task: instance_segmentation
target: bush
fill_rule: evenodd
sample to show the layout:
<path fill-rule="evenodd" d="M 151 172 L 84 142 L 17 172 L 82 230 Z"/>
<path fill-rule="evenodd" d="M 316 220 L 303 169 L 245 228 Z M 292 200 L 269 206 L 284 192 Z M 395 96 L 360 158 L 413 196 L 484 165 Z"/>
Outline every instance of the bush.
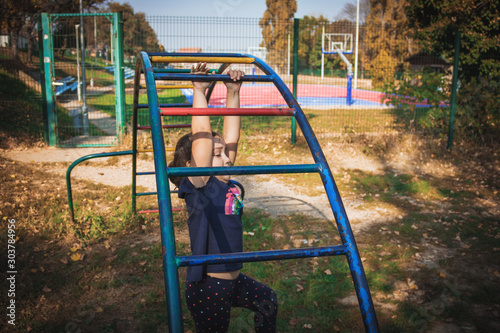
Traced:
<path fill-rule="evenodd" d="M 422 71 L 406 71 L 401 74 L 401 80 L 388 82 L 384 86 L 384 90 L 385 94 L 384 99 L 386 104 L 394 106 L 400 116 L 403 123 L 408 127 L 418 127 L 422 129 L 440 134 L 447 133 L 448 125 L 448 108 L 444 106 L 443 102 L 449 100 L 449 84 L 445 78 L 445 73 L 436 73 L 429 69 L 425 69 Z"/>
<path fill-rule="evenodd" d="M 458 103 L 457 120 L 457 130 L 465 136 L 475 138 L 479 138 L 483 141 L 497 141 L 500 137 L 500 83 L 490 78 L 473 78 L 470 82 L 463 85 L 458 92 L 457 105 Z"/>

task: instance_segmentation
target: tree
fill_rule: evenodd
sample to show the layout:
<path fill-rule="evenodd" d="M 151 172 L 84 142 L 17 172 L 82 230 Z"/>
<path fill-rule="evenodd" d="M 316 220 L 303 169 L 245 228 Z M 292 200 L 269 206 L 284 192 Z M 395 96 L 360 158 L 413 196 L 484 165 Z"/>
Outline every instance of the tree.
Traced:
<path fill-rule="evenodd" d="M 397 68 L 401 68 L 405 59 L 411 51 L 411 39 L 410 41 L 405 12 L 405 5 L 407 0 L 370 0 L 370 13 L 367 18 L 366 25 L 366 36 L 365 40 L 367 47 L 367 51 L 366 55 L 368 62 L 368 67 L 371 71 L 372 79 L 372 84 L 376 87 L 382 87 L 384 83 L 394 79 L 394 73 Z M 387 62 L 382 66 L 381 61 Z M 393 74 L 388 75 L 389 71 Z"/>
<path fill-rule="evenodd" d="M 322 33 L 323 27 L 327 25 L 330 21 L 321 15 L 319 17 L 309 16 L 306 15 L 300 22 L 298 57 L 299 63 L 298 61 L 299 68 L 304 68 L 317 69 L 321 67 L 321 53 Z M 332 66 L 334 64 L 330 63 L 326 67 Z"/>
<path fill-rule="evenodd" d="M 12 58 L 17 61 L 21 62 L 18 51 L 18 40 L 22 29 L 32 12 L 34 5 L 31 0 L 10 1 L 4 0 L 0 2 L 0 14 L 2 18 L 2 26 L 6 26 L 10 41 L 10 46 Z"/>
<path fill-rule="evenodd" d="M 266 4 L 267 8 L 259 23 L 262 29 L 263 41 L 260 46 L 265 47 L 268 52 L 267 58 L 269 62 L 282 68 L 286 65 L 286 58 L 284 55 L 288 46 L 288 34 L 292 32 L 292 19 L 297 9 L 297 5 L 296 0 L 266 0 Z"/>
<path fill-rule="evenodd" d="M 2 26 L 6 26 L 10 39 L 11 53 L 13 58 L 20 61 L 18 50 L 18 39 L 22 31 L 25 31 L 28 42 L 28 59 L 30 59 L 32 53 L 34 36 L 38 35 L 35 29 L 37 21 L 38 15 L 43 12 L 54 13 L 74 13 L 79 12 L 79 2 L 72 0 L 2 0 L 0 3 L 0 15 Z M 82 5 L 85 10 L 89 11 L 94 10 L 96 7 L 107 0 L 85 0 Z"/>
<path fill-rule="evenodd" d="M 476 1 L 472 0 L 455 1 L 449 0 L 413 0 L 407 3 L 406 10 L 410 28 L 414 28 L 414 36 L 424 50 L 431 53 L 442 54 L 451 58 L 454 50 L 454 36 L 457 30 L 461 31 L 460 66 L 462 79 L 468 82 L 473 77 L 480 75 L 488 76 L 497 81 L 500 77 L 500 62 L 498 56 L 500 52 L 500 2 L 493 0 Z"/>
<path fill-rule="evenodd" d="M 123 26 L 124 52 L 130 56 L 135 56 L 139 51 L 146 50 L 150 52 L 160 51 L 160 45 L 156 33 L 146 20 L 146 15 L 142 12 L 134 13 L 134 10 L 129 3 L 122 4 L 110 2 L 107 8 L 102 9 L 108 12 L 123 12 Z M 102 35 L 103 40 L 109 40 L 109 29 L 101 31 L 105 32 Z"/>
<path fill-rule="evenodd" d="M 352 22 L 356 22 L 357 12 L 357 2 L 350 3 L 346 3 L 340 13 L 336 17 L 337 20 L 348 20 Z M 370 12 L 370 0 L 360 0 L 359 3 L 360 7 L 359 16 L 359 23 L 361 24 L 365 23 L 368 16 Z"/>

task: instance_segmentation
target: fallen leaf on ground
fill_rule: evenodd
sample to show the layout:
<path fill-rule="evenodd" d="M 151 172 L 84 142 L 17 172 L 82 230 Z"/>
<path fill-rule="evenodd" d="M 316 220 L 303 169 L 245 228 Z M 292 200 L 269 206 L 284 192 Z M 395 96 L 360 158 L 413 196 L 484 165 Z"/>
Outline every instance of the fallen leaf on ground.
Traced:
<path fill-rule="evenodd" d="M 53 291 L 51 289 L 46 286 L 44 286 L 42 290 L 42 291 L 47 293 Z"/>
<path fill-rule="evenodd" d="M 332 273 L 330 269 L 328 269 L 323 272 L 327 275 L 331 275 Z"/>
<path fill-rule="evenodd" d="M 299 292 L 305 289 L 304 288 L 302 285 L 298 284 L 296 284 L 297 288 L 296 292 Z"/>
<path fill-rule="evenodd" d="M 75 253 L 70 256 L 70 257 L 72 261 L 79 261 L 81 259 L 81 255 L 79 253 Z"/>

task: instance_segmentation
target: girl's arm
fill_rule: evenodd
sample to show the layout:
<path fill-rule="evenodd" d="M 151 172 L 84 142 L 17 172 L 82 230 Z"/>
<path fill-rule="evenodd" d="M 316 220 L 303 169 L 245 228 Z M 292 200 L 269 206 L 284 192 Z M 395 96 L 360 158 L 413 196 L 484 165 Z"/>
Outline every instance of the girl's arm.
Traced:
<path fill-rule="evenodd" d="M 213 141 L 211 125 L 209 116 L 192 116 L 191 131 L 192 129 L 192 149 L 191 160 L 188 164 L 187 167 L 208 167 L 212 166 L 213 148 Z M 207 108 L 208 105 L 205 94 L 210 82 L 193 82 L 193 108 Z M 201 187 L 205 186 L 210 176 L 199 176 L 197 177 L 189 177 L 189 179 L 195 187 Z M 192 66 L 191 71 L 192 74 L 208 74 L 209 69 L 207 68 L 206 63 L 198 63 L 196 66 Z"/>
<path fill-rule="evenodd" d="M 234 166 L 235 159 L 236 159 L 238 143 L 240 135 L 241 117 L 239 116 L 227 116 L 224 118 L 223 131 L 223 135 L 227 150 L 227 155 Z M 227 97 L 226 108 L 240 108 L 240 95 L 241 81 L 239 81 L 244 75 L 244 71 L 235 70 L 231 70 L 227 73 L 233 80 L 233 82 L 225 82 L 227 89 Z"/>

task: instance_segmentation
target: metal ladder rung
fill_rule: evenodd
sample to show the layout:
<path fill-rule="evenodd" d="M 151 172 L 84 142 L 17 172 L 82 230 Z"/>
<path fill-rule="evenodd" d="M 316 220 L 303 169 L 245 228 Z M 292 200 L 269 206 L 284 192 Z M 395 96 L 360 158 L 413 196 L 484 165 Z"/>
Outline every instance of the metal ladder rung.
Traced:
<path fill-rule="evenodd" d="M 245 166 L 227 167 L 199 167 L 195 168 L 177 167 L 168 168 L 168 175 L 178 177 L 204 176 L 209 175 L 240 175 L 263 174 L 277 174 L 300 173 L 311 173 L 320 172 L 318 164 L 297 164 L 295 165 L 271 165 L 253 166 L 250 168 Z M 144 172 L 137 172 L 137 175 L 152 175 L 156 173 L 153 171 L 148 171 Z"/>
<path fill-rule="evenodd" d="M 155 213 L 159 213 L 159 209 L 154 209 L 150 210 L 144 210 L 138 211 L 138 213 L 143 214 Z M 172 211 L 181 211 L 185 208 L 172 208 Z"/>
<path fill-rule="evenodd" d="M 170 104 L 159 104 L 159 107 L 167 107 L 165 108 L 172 107 L 192 107 L 192 104 L 190 103 L 172 103 Z M 138 109 L 145 109 L 149 108 L 149 105 L 147 104 L 138 104 Z"/>
<path fill-rule="evenodd" d="M 245 252 L 215 255 L 197 255 L 177 257 L 178 266 L 190 266 L 216 264 L 235 263 L 251 262 L 277 260 L 292 259 L 296 259 L 308 257 L 317 257 L 339 255 L 345 255 L 347 252 L 346 246 L 342 245 L 337 245 L 337 246 L 310 248 L 302 248 L 283 250 L 273 250 L 265 251 Z"/>
<path fill-rule="evenodd" d="M 162 128 L 166 129 L 177 128 L 186 128 L 191 127 L 191 124 L 174 124 L 170 125 L 162 125 Z M 137 126 L 137 129 L 140 130 L 147 130 L 151 129 L 151 126 Z"/>
<path fill-rule="evenodd" d="M 156 195 L 157 195 L 157 192 L 140 192 L 136 193 L 136 195 L 137 197 L 141 196 Z"/>
<path fill-rule="evenodd" d="M 149 153 L 154 152 L 153 149 L 141 149 L 136 151 L 138 152 L 136 153 Z M 165 151 L 175 151 L 175 148 L 167 147 L 169 148 L 165 148 Z"/>
<path fill-rule="evenodd" d="M 228 75 L 226 74 L 200 75 L 198 74 L 178 74 L 158 73 L 153 74 L 155 80 L 185 81 L 202 81 L 206 82 L 221 81 L 227 81 L 229 82 L 234 80 Z M 273 82 L 273 77 L 269 75 L 246 75 L 242 77 L 241 76 L 240 81 L 245 82 Z"/>
<path fill-rule="evenodd" d="M 187 108 L 189 109 L 181 108 L 164 108 L 160 107 L 160 112 L 162 116 L 191 116 L 195 115 L 199 116 L 203 115 L 218 116 L 232 115 L 237 116 L 293 116 L 295 113 L 295 109 L 291 108 Z"/>
<path fill-rule="evenodd" d="M 154 70 L 153 68 L 153 73 L 189 73 L 192 71 L 189 69 L 174 69 L 176 68 L 169 69 L 165 69 L 155 68 Z M 217 74 L 218 73 L 218 69 L 210 69 L 209 72 L 213 74 Z M 143 69 L 141 67 L 141 73 L 144 73 Z"/>
<path fill-rule="evenodd" d="M 188 55 L 172 55 L 168 56 L 150 56 L 151 62 L 154 63 L 195 63 L 199 62 L 220 63 L 247 64 L 251 64 L 255 62 L 255 58 L 245 57 L 204 57 Z"/>
<path fill-rule="evenodd" d="M 193 87 L 193 85 L 156 85 L 156 89 L 192 89 Z M 142 89 L 146 89 L 146 86 L 142 85 L 140 85 L 139 88 Z"/>

